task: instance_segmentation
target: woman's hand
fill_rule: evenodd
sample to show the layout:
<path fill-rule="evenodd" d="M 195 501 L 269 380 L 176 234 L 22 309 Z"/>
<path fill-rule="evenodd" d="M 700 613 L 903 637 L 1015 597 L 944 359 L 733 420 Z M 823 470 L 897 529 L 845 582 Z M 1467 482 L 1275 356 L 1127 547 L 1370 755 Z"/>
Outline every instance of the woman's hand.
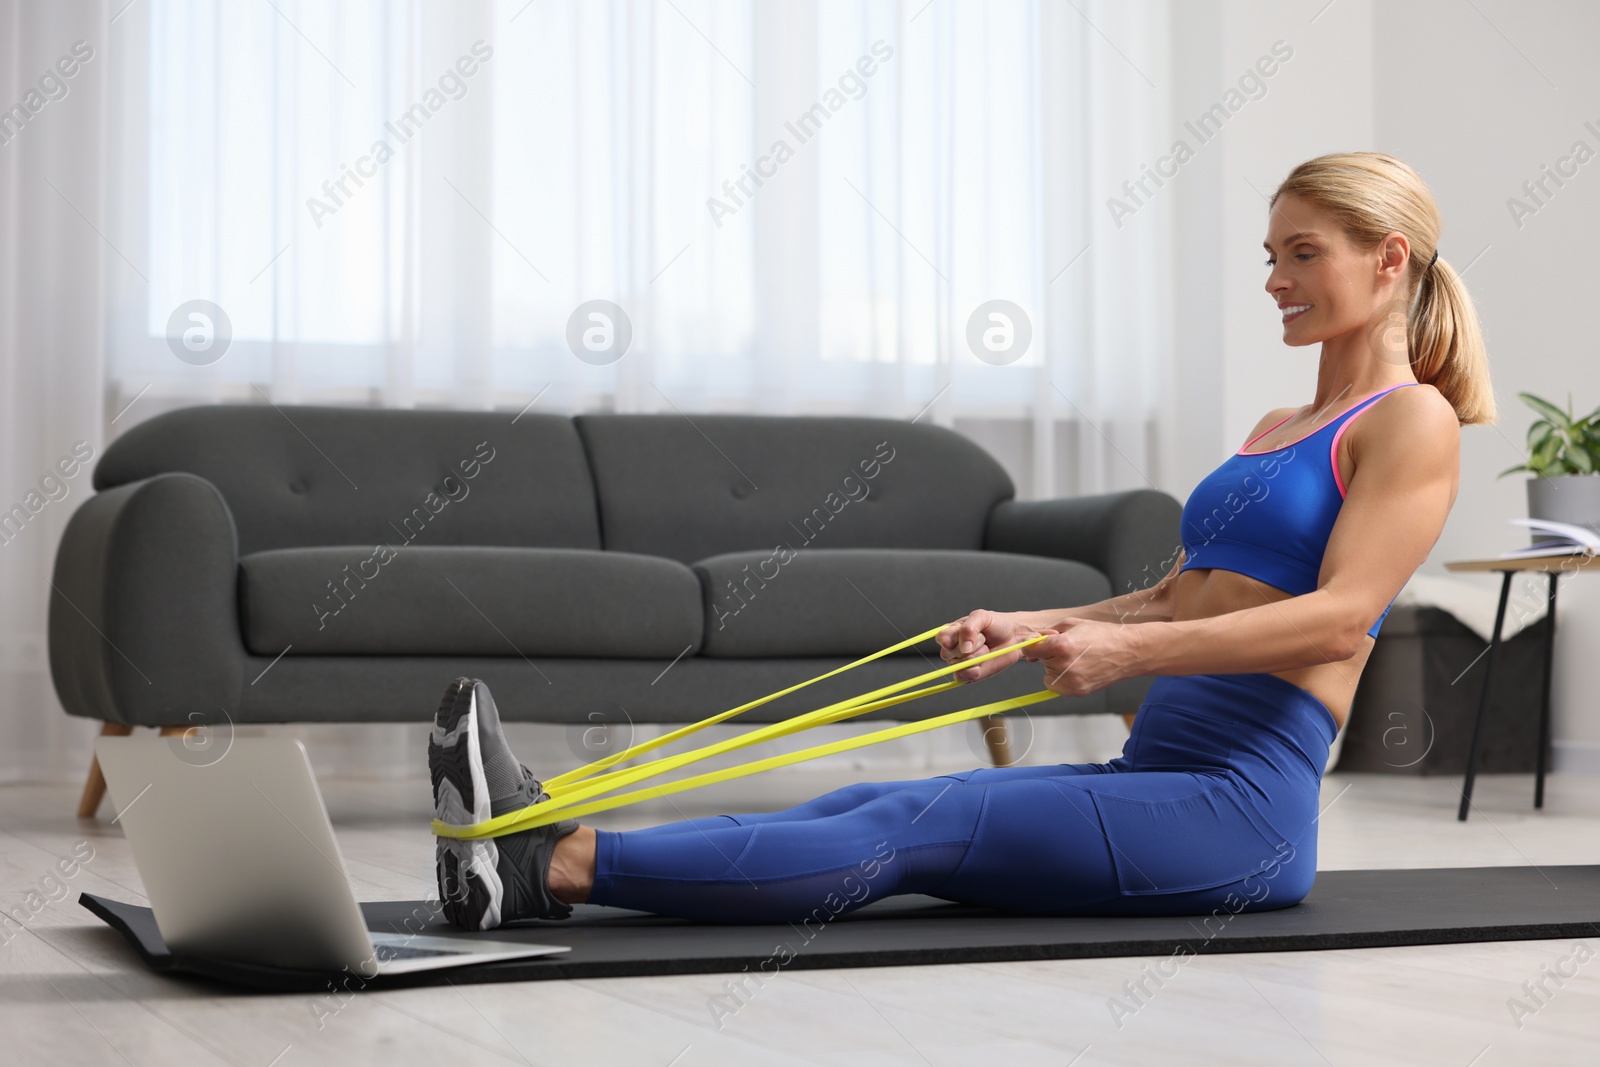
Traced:
<path fill-rule="evenodd" d="M 1044 664 L 1045 687 L 1066 696 L 1079 696 L 1094 692 L 1124 678 L 1142 674 L 1138 645 L 1140 627 L 1128 624 L 1100 622 L 1067 617 L 1038 632 L 1055 635 L 1019 651 L 1022 657 Z"/>
<path fill-rule="evenodd" d="M 953 664 L 1036 635 L 1042 631 L 1024 621 L 1018 613 L 1002 613 L 979 609 L 950 624 L 936 635 L 943 661 Z M 969 683 L 994 675 L 1017 661 L 1024 654 L 1023 650 L 1016 650 L 951 675 L 957 681 Z"/>

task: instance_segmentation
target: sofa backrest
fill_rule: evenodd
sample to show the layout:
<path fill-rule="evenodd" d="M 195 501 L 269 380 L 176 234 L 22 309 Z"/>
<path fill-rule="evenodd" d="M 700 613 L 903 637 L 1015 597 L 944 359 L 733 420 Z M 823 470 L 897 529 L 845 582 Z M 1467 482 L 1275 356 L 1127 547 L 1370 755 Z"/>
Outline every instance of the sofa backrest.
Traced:
<path fill-rule="evenodd" d="M 583 446 L 570 417 L 548 415 L 256 405 L 209 405 L 182 409 L 157 416 L 129 430 L 105 450 L 94 471 L 94 487 L 104 489 L 170 471 L 192 472 L 216 485 L 234 515 L 242 555 L 269 549 L 322 545 L 471 545 L 598 549 L 601 545 L 593 485 Z"/>
<path fill-rule="evenodd" d="M 994 505 L 1015 495 L 1013 483 L 996 460 L 975 443 L 950 429 L 890 419 L 850 417 L 596 414 L 575 416 L 594 476 L 605 548 L 663 556 L 689 563 L 722 553 L 775 547 L 981 549 L 986 521 Z"/>
<path fill-rule="evenodd" d="M 981 549 L 987 518 L 996 504 L 1015 495 L 1009 476 L 985 450 L 953 430 L 899 420 L 851 417 L 708 415 L 548 415 L 256 405 L 205 405 L 165 413 L 131 429 L 107 447 L 93 473 L 100 490 L 170 471 L 192 472 L 216 485 L 234 515 L 242 554 L 279 548 L 376 543 L 608 549 L 657 555 L 691 563 L 725 552 L 778 547 Z"/>

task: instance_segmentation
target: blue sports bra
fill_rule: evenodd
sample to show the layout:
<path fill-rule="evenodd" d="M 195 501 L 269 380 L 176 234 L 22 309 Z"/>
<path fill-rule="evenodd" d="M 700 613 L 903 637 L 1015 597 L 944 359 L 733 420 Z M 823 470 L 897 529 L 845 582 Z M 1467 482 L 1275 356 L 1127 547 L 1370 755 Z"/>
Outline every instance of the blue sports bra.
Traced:
<path fill-rule="evenodd" d="M 1375 393 L 1316 431 L 1271 452 L 1238 451 L 1197 485 L 1182 509 L 1181 536 L 1186 558 L 1180 570 L 1212 567 L 1244 574 L 1298 596 L 1315 590 L 1325 548 L 1347 490 L 1338 469 L 1337 444 L 1351 420 L 1387 393 L 1417 382 L 1408 382 Z M 1245 448 L 1293 417 L 1293 413 L 1246 442 Z M 1393 601 L 1367 632 L 1375 637 Z"/>

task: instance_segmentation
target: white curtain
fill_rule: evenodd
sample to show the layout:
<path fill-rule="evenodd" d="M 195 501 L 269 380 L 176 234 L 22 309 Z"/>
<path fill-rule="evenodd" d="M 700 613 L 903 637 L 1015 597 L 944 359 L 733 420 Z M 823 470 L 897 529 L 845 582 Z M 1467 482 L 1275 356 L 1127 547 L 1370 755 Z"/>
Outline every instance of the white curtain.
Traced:
<path fill-rule="evenodd" d="M 0 204 L 0 781 L 36 776 L 72 766 L 80 777 L 87 768 L 89 724 L 66 718 L 55 697 L 48 669 L 45 619 L 56 545 L 73 509 L 92 493 L 89 469 L 106 441 L 104 349 L 105 263 L 116 256 L 106 243 L 105 162 L 108 17 L 100 3 L 34 3 L 0 0 Z"/>
<path fill-rule="evenodd" d="M 6 100 L 82 36 L 97 48 L 63 103 L 43 110 L 72 165 L 59 168 L 60 197 L 5 149 L 5 226 L 38 226 L 38 244 L 72 254 L 50 278 L 6 240 L 7 404 L 7 492 L 19 493 L 42 461 L 82 437 L 95 446 L 173 406 L 223 400 L 551 411 L 863 413 L 929 420 L 970 433 L 1006 463 L 1025 498 L 1159 485 L 1171 397 L 1167 204 L 1159 197 L 1118 227 L 1105 202 L 1168 142 L 1166 4 L 843 0 L 538 2 L 115 0 L 69 8 L 3 1 L 12 23 Z M 30 564 L 7 572 L 6 627 L 42 657 L 43 580 L 66 507 L 53 506 L 54 529 L 29 530 Z M 1032 336 L 1026 351 L 973 353 L 968 328 L 980 306 L 1000 299 L 1021 311 L 978 323 Z M 37 663 L 6 694 L 5 725 L 58 713 Z M 67 411 L 76 422 L 46 430 L 39 411 Z M 60 357 L 47 371 L 28 362 L 45 349 Z M 586 331 L 612 349 L 573 348 Z"/>

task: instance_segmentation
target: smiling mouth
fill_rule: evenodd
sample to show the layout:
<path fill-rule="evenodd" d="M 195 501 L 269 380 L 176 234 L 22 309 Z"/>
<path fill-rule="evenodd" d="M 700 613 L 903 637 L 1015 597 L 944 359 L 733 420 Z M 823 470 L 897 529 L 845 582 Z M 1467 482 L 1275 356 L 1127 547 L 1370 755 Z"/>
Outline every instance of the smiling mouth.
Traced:
<path fill-rule="evenodd" d="M 1286 324 L 1298 318 L 1311 308 L 1313 305 L 1285 305 L 1282 309 L 1282 322 Z"/>

